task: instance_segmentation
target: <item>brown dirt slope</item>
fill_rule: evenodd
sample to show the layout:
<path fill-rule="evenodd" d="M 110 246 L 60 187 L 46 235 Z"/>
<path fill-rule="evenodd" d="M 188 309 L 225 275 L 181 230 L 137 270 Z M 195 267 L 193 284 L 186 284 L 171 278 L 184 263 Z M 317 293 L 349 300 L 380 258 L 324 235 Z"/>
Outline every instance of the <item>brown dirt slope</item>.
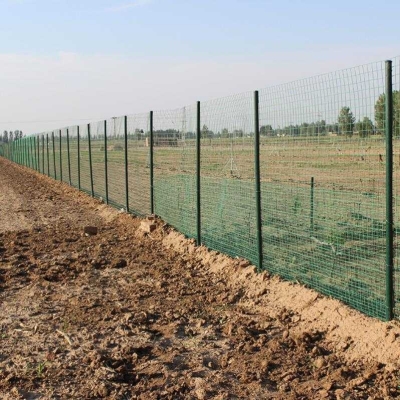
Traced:
<path fill-rule="evenodd" d="M 391 399 L 400 396 L 398 367 L 400 330 L 397 323 L 384 323 L 371 319 L 299 285 L 283 282 L 264 273 L 259 275 L 243 260 L 234 260 L 202 247 L 198 248 L 158 220 L 157 229 L 149 235 L 140 230 L 140 220 L 117 212 L 64 185 L 0 159 L 0 399 L 334 399 Z M 86 236 L 83 232 L 84 225 L 94 225 L 99 229 L 97 235 Z"/>

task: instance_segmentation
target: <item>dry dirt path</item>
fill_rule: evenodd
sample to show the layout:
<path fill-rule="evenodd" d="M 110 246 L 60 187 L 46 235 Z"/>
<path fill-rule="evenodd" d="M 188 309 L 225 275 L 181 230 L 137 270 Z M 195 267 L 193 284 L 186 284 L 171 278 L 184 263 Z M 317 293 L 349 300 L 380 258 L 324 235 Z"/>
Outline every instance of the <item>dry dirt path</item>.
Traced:
<path fill-rule="evenodd" d="M 234 260 L 217 253 L 196 247 L 158 220 L 156 231 L 149 235 L 139 230 L 140 220 L 117 212 L 62 184 L 0 159 L 0 399 L 327 399 L 390 399 L 398 397 L 400 380 L 398 370 L 400 329 L 397 323 L 386 324 L 363 316 L 336 301 L 325 298 L 306 288 L 269 277 L 267 273 L 258 274 L 242 260 Z M 85 236 L 82 228 L 88 224 L 98 226 L 98 235 Z"/>

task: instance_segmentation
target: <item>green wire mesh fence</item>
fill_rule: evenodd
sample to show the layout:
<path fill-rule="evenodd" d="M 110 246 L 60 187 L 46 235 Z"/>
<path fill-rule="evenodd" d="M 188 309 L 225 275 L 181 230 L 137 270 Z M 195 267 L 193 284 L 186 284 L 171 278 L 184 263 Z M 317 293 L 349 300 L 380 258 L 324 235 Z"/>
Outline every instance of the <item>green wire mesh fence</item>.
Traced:
<path fill-rule="evenodd" d="M 195 131 L 195 123 L 196 117 L 195 106 L 189 106 L 180 109 L 154 112 L 153 130 L 154 156 L 154 195 L 155 213 L 171 224 L 181 232 L 190 237 L 196 237 L 196 191 L 195 170 L 196 166 L 195 149 L 196 136 Z"/>
<path fill-rule="evenodd" d="M 263 133 L 261 151 L 262 176 L 264 265 L 268 269 L 286 278 L 303 282 L 323 293 L 338 298 L 368 314 L 384 318 L 386 314 L 385 301 L 385 259 L 386 255 L 385 240 L 386 229 L 385 216 L 385 144 L 383 135 L 372 135 L 372 120 L 375 103 L 385 90 L 384 63 L 376 63 L 266 89 L 260 92 L 260 121 Z M 269 132 L 271 126 L 278 127 L 273 136 Z"/>
<path fill-rule="evenodd" d="M 255 206 L 254 163 L 253 102 L 253 93 L 250 92 L 202 103 L 201 108 L 201 214 L 202 226 L 202 239 L 205 245 L 213 249 L 222 251 L 232 256 L 239 256 L 244 257 L 256 264 L 257 258 Z"/>
<path fill-rule="evenodd" d="M 148 134 L 150 127 L 150 122 L 149 113 L 134 115 L 127 117 L 127 127 L 128 179 L 129 203 L 130 211 L 135 214 L 140 216 L 144 216 L 151 213 L 150 188 L 150 161 L 149 146 L 150 146 Z"/>
<path fill-rule="evenodd" d="M 170 110 L 112 118 L 87 125 L 76 126 L 0 144 L 0 155 L 72 185 L 114 206 L 140 216 L 155 213 L 188 237 L 197 239 L 198 243 L 233 256 L 246 258 L 255 265 L 290 280 L 301 282 L 325 294 L 339 299 L 368 315 L 383 319 L 400 318 L 400 271 L 397 233 L 400 228 L 398 185 L 400 165 L 400 57 L 393 59 L 392 87 L 388 82 L 388 63 L 379 62 L 264 89 L 255 95 L 250 92 Z M 393 119 L 393 142 L 386 122 L 389 114 Z M 394 113 L 388 112 L 391 103 Z"/>
<path fill-rule="evenodd" d="M 400 57 L 393 58 L 393 133 L 394 137 L 393 146 L 394 188 L 394 225 L 395 229 L 394 252 L 394 316 L 398 319 L 400 319 L 400 245 L 399 241 L 400 223 Z"/>

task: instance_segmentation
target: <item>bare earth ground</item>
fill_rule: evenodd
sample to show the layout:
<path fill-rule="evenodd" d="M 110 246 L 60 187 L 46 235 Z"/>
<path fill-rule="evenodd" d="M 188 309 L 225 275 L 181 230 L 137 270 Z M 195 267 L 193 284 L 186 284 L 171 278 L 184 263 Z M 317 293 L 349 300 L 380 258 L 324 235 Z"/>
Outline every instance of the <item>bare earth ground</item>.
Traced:
<path fill-rule="evenodd" d="M 366 317 L 334 300 L 326 298 L 300 285 L 281 281 L 265 272 L 259 275 L 243 260 L 233 259 L 194 245 L 159 220 L 155 232 L 146 235 L 139 227 L 140 220 L 116 211 L 67 186 L 0 159 L 0 399 L 328 399 L 385 399 L 400 398 L 400 375 L 398 371 L 400 351 L 400 328 L 398 322 L 385 323 Z M 88 236 L 83 234 L 84 225 L 96 225 L 99 229 L 98 235 Z"/>

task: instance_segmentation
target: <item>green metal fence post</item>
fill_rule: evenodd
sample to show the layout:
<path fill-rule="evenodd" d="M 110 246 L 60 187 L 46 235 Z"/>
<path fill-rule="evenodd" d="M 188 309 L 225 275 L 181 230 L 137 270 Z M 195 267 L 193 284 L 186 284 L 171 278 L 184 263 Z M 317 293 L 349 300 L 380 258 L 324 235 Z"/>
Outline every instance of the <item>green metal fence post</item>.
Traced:
<path fill-rule="evenodd" d="M 314 177 L 311 177 L 310 204 L 310 235 L 313 236 L 314 232 Z"/>
<path fill-rule="evenodd" d="M 26 148 L 26 138 L 24 138 L 22 142 L 23 146 L 23 165 L 26 166 L 27 157 Z"/>
<path fill-rule="evenodd" d="M 127 120 L 127 116 L 125 116 L 124 119 L 124 148 L 125 168 L 125 194 L 126 212 L 129 213 L 129 191 L 128 170 L 128 131 Z"/>
<path fill-rule="evenodd" d="M 150 147 L 149 152 L 150 150 L 149 158 L 150 166 L 150 208 L 151 214 L 155 214 L 154 203 L 154 147 L 153 126 L 153 111 L 150 111 L 150 118 L 149 122 L 150 134 Z"/>
<path fill-rule="evenodd" d="M 53 159 L 54 177 L 55 180 L 57 180 L 56 164 L 56 160 L 55 143 L 55 138 L 54 131 L 52 131 L 52 141 Z"/>
<path fill-rule="evenodd" d="M 28 168 L 31 168 L 32 163 L 31 146 L 31 137 L 28 137 L 27 140 L 27 152 L 28 158 L 27 163 Z"/>
<path fill-rule="evenodd" d="M 45 155 L 44 157 L 45 153 L 45 141 L 44 134 L 42 134 L 42 174 L 45 174 Z"/>
<path fill-rule="evenodd" d="M 40 172 L 39 157 L 39 137 L 37 136 L 35 136 L 35 149 L 36 159 L 36 163 L 37 171 Z"/>
<path fill-rule="evenodd" d="M 38 168 L 38 172 L 41 172 L 40 167 L 41 160 L 40 159 L 40 137 L 38 133 L 37 137 L 37 141 L 36 139 L 37 145 L 37 152 Z"/>
<path fill-rule="evenodd" d="M 37 160 L 36 143 L 36 138 L 34 135 L 32 138 L 32 146 L 33 160 L 34 162 L 33 167 L 36 171 L 37 169 Z"/>
<path fill-rule="evenodd" d="M 24 167 L 26 164 L 26 143 L 25 139 L 22 139 L 22 153 L 23 157 L 22 164 Z"/>
<path fill-rule="evenodd" d="M 90 178 L 91 192 L 91 196 L 94 197 L 94 190 L 93 175 L 92 158 L 91 145 L 91 141 L 90 124 L 87 124 L 88 138 L 89 156 L 89 162 Z"/>
<path fill-rule="evenodd" d="M 259 117 L 259 92 L 255 90 L 254 95 L 254 138 L 255 160 L 255 180 L 256 214 L 257 243 L 257 248 L 258 264 L 257 266 L 260 271 L 263 266 L 263 254 L 262 231 L 261 199 L 260 156 L 260 140 Z"/>
<path fill-rule="evenodd" d="M 29 144 L 31 157 L 31 163 L 30 165 L 31 169 L 35 169 L 35 154 L 33 144 L 33 139 L 35 139 L 31 136 L 29 139 Z"/>
<path fill-rule="evenodd" d="M 49 141 L 48 132 L 46 135 L 46 139 L 47 155 L 47 176 L 50 176 L 50 168 L 49 151 Z"/>
<path fill-rule="evenodd" d="M 107 140 L 107 120 L 104 120 L 104 148 L 105 176 L 105 188 L 106 204 L 109 204 L 109 200 L 108 181 L 108 155 L 107 150 L 108 152 L 107 145 L 108 147 Z"/>
<path fill-rule="evenodd" d="M 26 154 L 26 167 L 30 167 L 30 158 L 29 143 L 29 139 L 31 138 L 27 137 L 25 140 Z"/>
<path fill-rule="evenodd" d="M 200 101 L 197 101 L 196 114 L 196 241 L 198 246 L 200 246 L 202 242 L 201 239 L 201 108 Z"/>
<path fill-rule="evenodd" d="M 59 133 L 59 157 L 60 177 L 60 181 L 64 180 L 63 179 L 62 162 L 62 132 L 60 128 Z"/>
<path fill-rule="evenodd" d="M 71 170 L 70 153 L 70 149 L 69 132 L 69 128 L 66 129 L 67 141 L 67 150 L 68 168 L 68 173 L 69 183 L 70 187 L 72 185 L 71 174 Z"/>
<path fill-rule="evenodd" d="M 81 127 L 77 126 L 77 154 L 78 158 L 77 162 L 78 176 L 78 189 L 81 190 L 81 181 L 80 164 L 80 128 Z"/>
<path fill-rule="evenodd" d="M 394 245 L 394 241 L 393 206 L 393 124 L 393 109 L 392 76 L 392 60 L 386 60 L 386 85 L 385 108 L 385 125 L 386 147 L 386 303 L 387 307 L 386 314 L 387 320 L 393 319 L 394 309 L 393 267 Z"/>

